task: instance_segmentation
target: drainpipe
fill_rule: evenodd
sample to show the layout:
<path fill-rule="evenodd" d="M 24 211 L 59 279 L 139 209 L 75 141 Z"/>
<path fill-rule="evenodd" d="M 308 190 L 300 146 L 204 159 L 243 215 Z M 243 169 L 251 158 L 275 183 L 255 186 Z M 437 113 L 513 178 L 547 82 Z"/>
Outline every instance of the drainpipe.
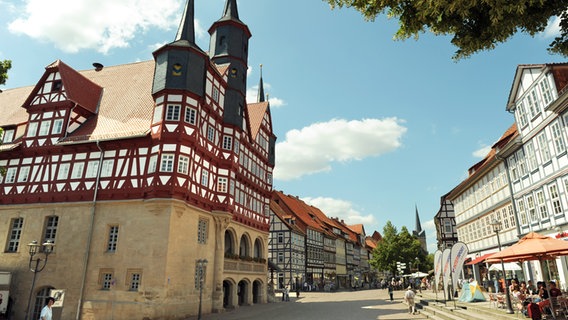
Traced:
<path fill-rule="evenodd" d="M 96 145 L 100 152 L 99 167 L 98 165 L 97 171 L 95 187 L 92 203 L 91 210 L 91 216 L 89 228 L 88 232 L 87 243 L 85 254 L 83 258 L 83 271 L 79 298 L 78 302 L 77 311 L 75 319 L 78 320 L 80 319 L 81 310 L 85 292 L 85 288 L 89 258 L 92 243 L 92 239 L 94 228 L 94 224 L 96 209 L 96 202 L 98 193 L 100 177 L 104 152 L 100 146 L 98 139 Z"/>

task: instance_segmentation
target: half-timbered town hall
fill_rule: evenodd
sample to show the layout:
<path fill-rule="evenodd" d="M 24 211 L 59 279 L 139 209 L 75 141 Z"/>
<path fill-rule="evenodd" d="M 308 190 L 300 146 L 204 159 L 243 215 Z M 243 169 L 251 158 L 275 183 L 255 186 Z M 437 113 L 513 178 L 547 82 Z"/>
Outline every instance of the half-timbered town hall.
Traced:
<path fill-rule="evenodd" d="M 219 312 L 242 305 L 266 302 L 268 230 L 275 140 L 269 106 L 262 95 L 254 103 L 246 102 L 248 42 L 252 32 L 239 18 L 236 0 L 227 0 L 221 18 L 210 26 L 210 48 L 206 52 L 194 42 L 194 0 L 188 0 L 175 39 L 154 52 L 154 60 L 115 66 L 94 65 L 95 69 L 79 71 L 62 61 L 46 61 L 45 72 L 34 86 L 4 90 L 0 95 L 0 126 L 4 131 L 0 148 L 0 165 L 6 173 L 0 179 L 0 238 L 4 249 L 0 253 L 0 270 L 12 273 L 11 310 L 14 319 L 37 319 L 46 297 L 55 292 L 64 292 L 63 306 L 54 308 L 55 319 L 184 319 L 199 313 Z M 30 263 L 29 243 L 55 243 L 46 263 L 44 251 L 34 255 L 45 268 L 34 276 L 35 262 Z"/>

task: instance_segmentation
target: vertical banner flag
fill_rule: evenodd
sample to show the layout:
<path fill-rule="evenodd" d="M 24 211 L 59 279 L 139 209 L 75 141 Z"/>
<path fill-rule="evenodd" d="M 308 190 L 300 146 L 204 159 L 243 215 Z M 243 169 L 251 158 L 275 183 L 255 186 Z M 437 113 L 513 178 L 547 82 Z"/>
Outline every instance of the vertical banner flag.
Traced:
<path fill-rule="evenodd" d="M 451 250 L 452 249 L 448 248 L 443 251 L 442 256 L 442 272 L 444 288 L 444 292 L 446 292 L 446 297 L 447 295 L 447 291 L 446 291 L 450 283 L 451 269 L 450 264 L 451 254 Z"/>
<path fill-rule="evenodd" d="M 434 274 L 435 286 L 437 292 L 440 283 L 440 279 L 442 268 L 442 251 L 438 250 L 437 250 L 434 255 Z"/>
<path fill-rule="evenodd" d="M 462 270 L 466 257 L 468 253 L 468 248 L 466 244 L 462 242 L 457 242 L 452 246 L 451 253 L 451 264 L 452 282 L 453 288 L 457 288 L 457 283 L 459 274 Z"/>

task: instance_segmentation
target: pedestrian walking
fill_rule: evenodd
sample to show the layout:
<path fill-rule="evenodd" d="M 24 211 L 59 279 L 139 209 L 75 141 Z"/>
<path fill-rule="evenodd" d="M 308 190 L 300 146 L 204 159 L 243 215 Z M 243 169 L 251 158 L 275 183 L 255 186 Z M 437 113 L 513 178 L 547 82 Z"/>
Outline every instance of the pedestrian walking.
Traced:
<path fill-rule="evenodd" d="M 409 314 L 415 314 L 416 312 L 414 299 L 415 297 L 415 292 L 413 291 L 411 286 L 409 286 L 406 291 L 404 296 L 405 300 L 408 304 L 409 312 Z"/>
<path fill-rule="evenodd" d="M 40 320 L 52 320 L 52 305 L 54 304 L 55 300 L 53 297 L 48 297 L 46 301 L 46 304 L 41 311 L 40 316 Z"/>
<path fill-rule="evenodd" d="M 394 286 L 392 284 L 392 283 L 388 285 L 388 292 L 390 297 L 390 301 L 393 301 L 393 296 Z"/>

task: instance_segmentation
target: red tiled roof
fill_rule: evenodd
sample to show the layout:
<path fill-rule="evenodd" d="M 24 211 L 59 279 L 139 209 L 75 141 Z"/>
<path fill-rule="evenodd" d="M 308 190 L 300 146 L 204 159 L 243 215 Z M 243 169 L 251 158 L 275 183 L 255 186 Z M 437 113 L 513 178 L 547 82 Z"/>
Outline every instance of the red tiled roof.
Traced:
<path fill-rule="evenodd" d="M 474 181 L 479 178 L 483 171 L 482 169 L 490 166 L 494 164 L 495 162 L 496 149 L 504 146 L 518 136 L 518 133 L 516 124 L 514 124 L 509 127 L 501 137 L 492 147 L 484 159 L 473 165 L 469 170 L 469 176 L 451 191 L 447 196 L 449 200 L 453 199 L 463 192 L 463 188 L 467 186 Z"/>
<path fill-rule="evenodd" d="M 324 230 L 321 223 L 317 217 L 312 211 L 310 206 L 309 206 L 301 200 L 296 197 L 286 195 L 279 191 L 274 191 L 272 196 L 277 199 L 273 199 L 281 205 L 279 201 L 283 202 L 290 211 L 288 212 L 294 215 L 306 226 L 324 233 Z"/>
<path fill-rule="evenodd" d="M 0 106 L 2 114 L 0 118 L 0 126 L 4 127 L 9 126 L 15 126 L 23 124 L 28 121 L 28 115 L 26 111 L 22 106 L 34 87 L 32 86 L 4 90 L 0 95 Z"/>
<path fill-rule="evenodd" d="M 293 230 L 301 234 L 305 235 L 305 232 L 302 230 L 295 224 L 288 223 L 287 220 L 289 218 L 295 219 L 296 218 L 288 214 L 273 200 L 271 200 L 270 203 L 270 208 L 278 218 L 292 230 Z"/>
<path fill-rule="evenodd" d="M 263 119 L 268 109 L 268 102 L 261 102 L 257 103 L 253 103 L 247 104 L 248 113 L 249 117 L 249 122 L 251 130 L 251 138 L 255 139 L 259 131 L 262 124 Z"/>

